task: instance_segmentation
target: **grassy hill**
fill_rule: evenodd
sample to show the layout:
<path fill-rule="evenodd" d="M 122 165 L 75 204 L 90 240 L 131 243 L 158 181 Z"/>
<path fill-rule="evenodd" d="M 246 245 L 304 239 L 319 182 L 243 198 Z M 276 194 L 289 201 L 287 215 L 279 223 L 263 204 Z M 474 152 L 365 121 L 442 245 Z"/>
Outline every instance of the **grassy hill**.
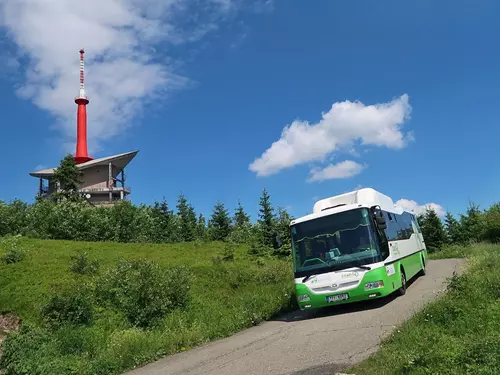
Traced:
<path fill-rule="evenodd" d="M 231 247 L 223 243 L 205 243 L 199 242 L 171 245 L 95 243 L 22 239 L 21 243 L 4 246 L 2 256 L 10 249 L 9 257 L 16 258 L 16 254 L 25 252 L 26 256 L 21 260 L 13 263 L 0 262 L 0 308 L 3 313 L 12 312 L 21 317 L 24 323 L 21 331 L 10 336 L 5 343 L 2 365 L 7 374 L 103 374 L 118 373 L 153 360 L 161 356 L 184 350 L 195 345 L 226 336 L 257 323 L 290 306 L 293 287 L 291 262 L 270 258 L 248 256 L 246 246 Z M 165 290 L 172 303 L 163 305 L 154 298 Z M 132 263 L 119 263 L 120 258 L 127 260 L 147 259 L 155 264 L 144 262 L 142 266 Z M 178 266 L 184 266 L 164 275 L 163 269 L 174 269 Z M 71 258 L 85 252 L 87 257 Z M 183 301 L 184 291 L 188 293 L 189 299 Z M 139 324 L 152 320 L 152 325 Z"/>
<path fill-rule="evenodd" d="M 283 260 L 248 255 L 246 246 L 231 247 L 224 243 L 192 243 L 168 245 L 101 243 L 23 239 L 20 244 L 4 245 L 0 255 L 0 314 L 12 312 L 24 319 L 21 331 L 10 335 L 6 341 L 1 364 L 6 374 L 118 374 L 128 369 L 218 338 L 224 337 L 256 324 L 291 306 L 293 288 L 291 262 Z M 427 307 L 393 333 L 373 356 L 348 371 L 359 375 L 396 374 L 500 374 L 500 272 L 500 246 L 481 244 L 470 247 L 449 247 L 431 257 L 469 257 L 470 265 L 466 274 L 450 279 L 447 294 Z M 160 294 L 172 303 L 164 305 L 154 298 Z M 146 259 L 154 263 L 122 262 L 120 258 L 128 261 Z M 84 252 L 87 256 L 73 257 Z"/>

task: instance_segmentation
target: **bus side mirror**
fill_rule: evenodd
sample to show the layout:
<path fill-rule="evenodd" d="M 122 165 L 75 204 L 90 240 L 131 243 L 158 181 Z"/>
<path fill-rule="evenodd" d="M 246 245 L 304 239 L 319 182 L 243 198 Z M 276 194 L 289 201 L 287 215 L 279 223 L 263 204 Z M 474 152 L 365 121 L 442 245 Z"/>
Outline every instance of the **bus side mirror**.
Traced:
<path fill-rule="evenodd" d="M 281 238 L 279 234 L 275 232 L 273 236 L 273 246 L 275 249 L 279 249 L 282 245 Z"/>
<path fill-rule="evenodd" d="M 382 212 L 378 206 L 373 206 L 372 209 L 375 221 L 377 226 L 380 230 L 384 230 L 387 228 L 387 224 Z"/>

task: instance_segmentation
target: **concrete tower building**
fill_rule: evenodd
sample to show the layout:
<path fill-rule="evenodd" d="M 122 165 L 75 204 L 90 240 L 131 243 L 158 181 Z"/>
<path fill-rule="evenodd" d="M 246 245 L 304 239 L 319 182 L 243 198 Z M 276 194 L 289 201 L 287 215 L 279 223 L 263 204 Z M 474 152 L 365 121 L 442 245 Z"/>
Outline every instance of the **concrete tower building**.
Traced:
<path fill-rule="evenodd" d="M 125 183 L 125 168 L 136 155 L 139 151 L 134 151 L 116 155 L 95 159 L 88 155 L 87 140 L 87 117 L 86 108 L 89 102 L 85 94 L 84 77 L 84 49 L 80 50 L 80 84 L 79 95 L 74 99 L 77 106 L 77 138 L 75 160 L 77 167 L 81 172 L 80 180 L 83 181 L 79 187 L 79 192 L 86 197 L 89 202 L 95 205 L 111 205 L 120 200 L 126 199 L 132 190 Z M 57 191 L 58 187 L 53 180 L 55 168 L 51 168 L 30 173 L 30 175 L 39 179 L 39 187 L 38 196 L 42 197 L 46 197 Z"/>

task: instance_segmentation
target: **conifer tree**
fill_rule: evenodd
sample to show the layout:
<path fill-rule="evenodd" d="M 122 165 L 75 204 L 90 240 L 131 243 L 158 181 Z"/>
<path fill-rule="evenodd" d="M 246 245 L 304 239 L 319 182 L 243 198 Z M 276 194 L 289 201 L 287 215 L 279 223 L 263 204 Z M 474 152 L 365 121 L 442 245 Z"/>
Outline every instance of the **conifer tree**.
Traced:
<path fill-rule="evenodd" d="M 186 242 L 193 241 L 195 237 L 196 215 L 192 206 L 188 204 L 187 200 L 182 192 L 178 199 L 177 208 L 180 221 L 180 236 L 182 240 Z"/>
<path fill-rule="evenodd" d="M 463 238 L 463 236 L 461 232 L 461 228 L 460 224 L 456 218 L 450 213 L 452 212 L 447 212 L 445 216 L 445 226 L 449 243 L 456 244 L 461 243 Z"/>
<path fill-rule="evenodd" d="M 291 221 L 293 220 L 292 216 L 288 213 L 286 209 L 279 207 L 278 210 L 277 226 L 276 230 L 280 237 L 281 243 L 281 247 L 274 250 L 275 255 L 286 256 L 291 255 L 292 251 L 291 243 L 290 228 L 289 226 Z"/>
<path fill-rule="evenodd" d="M 201 213 L 200 212 L 196 226 L 196 235 L 199 240 L 205 240 L 206 238 L 206 230 L 207 232 L 206 224 L 206 220 L 203 214 Z"/>
<path fill-rule="evenodd" d="M 421 228 L 424 239 L 427 249 L 431 252 L 435 251 L 440 250 L 447 241 L 445 229 L 443 224 L 441 220 L 437 215 L 434 209 L 428 207 L 424 213 L 419 219 L 419 225 Z"/>
<path fill-rule="evenodd" d="M 212 215 L 209 222 L 209 227 L 211 239 L 215 241 L 221 241 L 226 240 L 231 231 L 231 220 L 227 210 L 222 202 L 218 201 L 215 205 L 213 209 Z"/>
<path fill-rule="evenodd" d="M 167 201 L 163 198 L 162 202 L 155 202 L 152 211 L 152 216 L 156 219 L 157 227 L 155 233 L 158 242 L 172 242 L 173 238 L 173 231 L 174 229 L 172 225 L 173 212 L 169 209 Z"/>
<path fill-rule="evenodd" d="M 480 210 L 478 205 L 474 204 L 474 203 L 470 201 L 465 215 L 463 214 L 460 215 L 460 224 L 461 230 L 463 237 L 463 242 L 477 242 L 481 240 L 484 231 L 482 219 L 482 214 Z"/>
<path fill-rule="evenodd" d="M 235 228 L 241 228 L 245 227 L 250 224 L 250 216 L 246 214 L 242 205 L 240 201 L 238 201 L 238 206 L 235 211 L 234 220 L 234 224 Z"/>
<path fill-rule="evenodd" d="M 238 205 L 235 211 L 233 219 L 233 228 L 230 235 L 230 241 L 237 243 L 248 243 L 251 235 L 252 226 L 250 220 L 250 216 L 245 212 L 243 207 L 238 200 Z"/>
<path fill-rule="evenodd" d="M 189 227 L 192 228 L 193 228 L 193 241 L 196 237 L 196 228 L 198 223 L 197 220 L 196 213 L 194 207 L 190 204 L 188 204 L 188 217 Z"/>
<path fill-rule="evenodd" d="M 270 196 L 265 188 L 263 191 L 260 200 L 259 218 L 258 222 L 262 240 L 264 245 L 271 247 L 273 246 L 274 236 L 276 225 L 276 220 L 273 207 L 271 203 Z"/>

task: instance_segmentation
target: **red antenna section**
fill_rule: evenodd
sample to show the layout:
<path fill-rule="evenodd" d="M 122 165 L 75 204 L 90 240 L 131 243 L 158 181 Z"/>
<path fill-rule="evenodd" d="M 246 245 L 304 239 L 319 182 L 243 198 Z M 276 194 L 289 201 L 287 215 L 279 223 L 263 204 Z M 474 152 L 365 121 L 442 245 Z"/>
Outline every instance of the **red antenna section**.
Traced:
<path fill-rule="evenodd" d="M 80 52 L 80 83 L 79 96 L 75 97 L 75 102 L 78 106 L 77 113 L 77 139 L 75 160 L 77 164 L 80 164 L 94 159 L 88 156 L 87 139 L 87 119 L 86 106 L 89 102 L 85 94 L 84 81 L 84 50 L 82 49 L 78 52 Z"/>

